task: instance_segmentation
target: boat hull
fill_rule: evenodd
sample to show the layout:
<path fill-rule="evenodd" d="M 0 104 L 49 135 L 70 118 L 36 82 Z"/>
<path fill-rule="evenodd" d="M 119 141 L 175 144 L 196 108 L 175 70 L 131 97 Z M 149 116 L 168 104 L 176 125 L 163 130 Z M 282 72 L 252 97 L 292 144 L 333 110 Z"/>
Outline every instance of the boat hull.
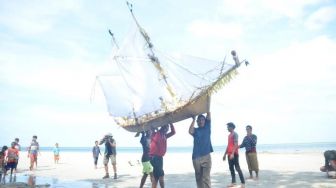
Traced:
<path fill-rule="evenodd" d="M 178 109 L 174 111 L 163 114 L 163 115 L 156 118 L 140 124 L 131 125 L 121 126 L 128 131 L 133 132 L 140 132 L 148 130 L 157 128 L 167 124 L 174 123 L 187 119 L 194 116 L 208 112 L 209 112 L 210 106 L 210 96 L 206 95 L 197 98 L 191 102 Z"/>

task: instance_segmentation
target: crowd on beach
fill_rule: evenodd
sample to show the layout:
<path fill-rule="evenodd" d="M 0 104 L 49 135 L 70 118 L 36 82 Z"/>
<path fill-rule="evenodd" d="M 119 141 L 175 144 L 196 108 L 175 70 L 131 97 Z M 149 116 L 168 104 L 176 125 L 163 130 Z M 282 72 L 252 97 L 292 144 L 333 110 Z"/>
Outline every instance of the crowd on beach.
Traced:
<path fill-rule="evenodd" d="M 13 175 L 16 176 L 17 170 L 17 168 L 19 161 L 21 149 L 22 149 L 20 144 L 19 143 L 19 138 L 15 138 L 13 142 L 12 141 L 9 148 L 7 145 L 2 146 L 0 153 L 0 182 L 5 180 L 5 176 L 9 174 L 11 178 Z M 40 154 L 39 148 L 39 144 L 37 140 L 37 136 L 35 135 L 34 135 L 30 144 L 27 148 L 27 156 L 30 160 L 29 169 L 31 172 L 34 168 L 37 168 L 37 164 L 38 154 Z M 54 159 L 55 163 L 58 163 L 59 159 L 59 148 L 58 143 L 56 143 L 54 148 L 53 149 L 54 155 Z"/>
<path fill-rule="evenodd" d="M 143 188 L 149 176 L 152 188 L 160 187 L 164 188 L 165 184 L 163 162 L 167 149 L 167 139 L 175 135 L 176 132 L 173 124 L 168 124 L 154 129 L 150 129 L 142 132 L 138 132 L 135 136 L 137 137 L 141 135 L 140 139 L 140 143 L 142 147 L 142 154 L 141 161 L 143 174 L 139 182 L 139 187 Z M 236 125 L 232 122 L 225 123 L 228 131 L 227 146 L 223 156 L 223 161 L 227 161 L 231 177 L 231 183 L 226 187 L 237 187 L 235 186 L 245 187 L 245 178 L 239 163 L 239 148 L 245 148 L 245 156 L 249 174 L 248 178 L 257 181 L 259 177 L 259 167 L 257 153 L 257 136 L 253 134 L 251 125 L 246 126 L 246 134 L 243 139 L 239 144 L 237 131 L 235 132 Z M 202 114 L 192 117 L 191 123 L 187 132 L 193 137 L 192 163 L 194 168 L 195 180 L 197 188 L 207 188 L 211 187 L 211 170 L 212 164 L 211 153 L 214 151 L 211 143 L 211 115 L 209 111 L 205 116 Z M 117 170 L 117 154 L 116 141 L 111 133 L 107 133 L 100 141 L 96 140 L 92 150 L 94 168 L 97 169 L 99 156 L 103 156 L 103 160 L 105 175 L 101 178 L 106 179 L 111 178 L 118 179 Z M 18 138 L 15 138 L 10 147 L 2 146 L 0 153 L 0 182 L 4 180 L 6 175 L 15 176 L 21 150 Z M 326 172 L 328 177 L 336 177 L 331 173 L 336 171 L 336 150 L 329 150 L 324 152 L 325 165 L 320 168 L 321 172 Z M 30 171 L 37 167 L 37 159 L 39 152 L 39 145 L 36 134 L 34 135 L 30 144 L 27 148 L 30 163 L 29 168 Z M 60 150 L 57 142 L 52 150 L 55 164 L 59 163 L 60 155 Z M 109 162 L 112 164 L 113 176 L 110 176 L 109 169 Z M 105 151 L 101 153 L 99 145 L 105 145 Z M 237 185 L 236 178 L 237 171 L 241 185 Z"/>
<path fill-rule="evenodd" d="M 17 171 L 17 167 L 19 162 L 19 159 L 20 155 L 19 154 L 21 150 L 21 146 L 19 143 L 19 138 L 15 138 L 13 142 L 12 141 L 10 147 L 5 146 L 7 145 L 2 146 L 0 154 L 0 181 L 5 179 L 5 177 L 8 173 L 9 170 L 10 176 L 14 175 L 15 176 Z M 33 171 L 34 163 L 36 168 L 37 164 L 37 158 L 39 151 L 39 144 L 37 141 L 37 137 L 38 136 L 34 135 L 30 144 L 27 148 L 28 154 L 29 159 L 30 157 L 30 164 L 29 169 Z"/>
<path fill-rule="evenodd" d="M 156 188 L 159 184 L 161 188 L 165 187 L 163 163 L 163 158 L 167 150 L 167 139 L 176 134 L 176 132 L 173 124 L 164 125 L 159 128 L 151 129 L 142 132 L 138 132 L 135 136 L 137 137 L 141 134 L 140 142 L 142 146 L 143 151 L 141 159 L 143 175 L 140 181 L 140 188 L 142 188 L 146 181 L 147 177 L 150 177 L 151 185 L 152 188 Z M 236 172 L 238 173 L 240 181 L 240 187 L 245 188 L 245 178 L 242 172 L 239 162 L 239 148 L 245 148 L 245 156 L 249 173 L 249 179 L 258 180 L 259 176 L 259 169 L 257 153 L 257 136 L 252 133 L 252 125 L 246 125 L 246 133 L 240 145 L 238 141 L 238 135 L 235 131 L 236 125 L 232 122 L 226 123 L 228 132 L 229 132 L 227 146 L 223 157 L 223 161 L 227 160 L 231 176 L 231 183 L 226 187 L 236 187 Z M 194 139 L 193 144 L 192 161 L 194 169 L 197 188 L 211 188 L 211 168 L 212 164 L 211 157 L 213 150 L 211 142 L 211 116 L 209 111 L 205 116 L 201 114 L 196 117 L 192 117 L 192 121 L 189 128 L 189 133 Z M 117 179 L 116 164 L 116 145 L 111 133 L 108 133 L 100 142 L 96 141 L 92 150 L 94 159 L 95 169 L 97 164 L 98 156 L 101 155 L 98 144 L 105 144 L 104 163 L 106 175 L 102 178 L 109 178 L 108 163 L 110 158 L 114 172 L 114 179 Z M 321 171 L 329 173 L 336 170 L 336 150 L 329 150 L 324 153 L 325 159 L 325 165 L 321 167 Z M 195 127 L 195 122 L 198 125 Z"/>
<path fill-rule="evenodd" d="M 155 188 L 159 186 L 163 188 L 165 187 L 164 177 L 165 173 L 163 167 L 163 158 L 167 150 L 167 139 L 176 134 L 176 132 L 173 124 L 167 124 L 169 125 L 164 125 L 159 128 L 151 129 L 142 132 L 138 132 L 135 136 L 137 137 L 141 134 L 140 142 L 142 146 L 143 151 L 141 159 L 143 170 L 143 175 L 140 181 L 140 188 L 144 186 L 147 178 L 149 175 L 151 182 L 151 187 Z M 211 159 L 211 153 L 214 151 L 211 143 L 211 116 L 209 111 L 205 116 L 201 114 L 193 117 L 188 132 L 194 139 L 193 144 L 192 161 L 195 173 L 196 184 L 198 188 L 204 188 L 211 187 L 211 168 L 212 164 Z M 257 141 L 257 136 L 252 133 L 252 126 L 246 126 L 247 135 L 244 138 L 241 144 L 238 144 L 238 135 L 235 131 L 235 124 L 231 122 L 227 123 L 227 128 L 229 132 L 228 139 L 228 144 L 223 157 L 224 162 L 228 159 L 228 164 L 231 175 L 231 184 L 227 187 L 232 187 L 236 186 L 235 170 L 238 172 L 241 183 L 241 187 L 245 187 L 245 179 L 239 164 L 239 148 L 245 148 L 246 158 L 250 174 L 249 178 L 258 180 L 259 170 L 256 147 Z M 92 150 L 95 168 L 97 168 L 97 164 L 98 158 L 101 153 L 98 144 L 100 145 L 105 144 L 105 149 L 103 162 L 106 174 L 103 179 L 110 178 L 108 167 L 109 159 L 113 167 L 114 174 L 113 178 L 117 180 L 116 155 L 116 142 L 113 138 L 112 134 L 108 133 L 99 142 L 95 140 L 95 145 Z M 255 177 L 253 177 L 253 172 L 255 172 Z M 194 126 L 197 121 L 197 127 Z"/>

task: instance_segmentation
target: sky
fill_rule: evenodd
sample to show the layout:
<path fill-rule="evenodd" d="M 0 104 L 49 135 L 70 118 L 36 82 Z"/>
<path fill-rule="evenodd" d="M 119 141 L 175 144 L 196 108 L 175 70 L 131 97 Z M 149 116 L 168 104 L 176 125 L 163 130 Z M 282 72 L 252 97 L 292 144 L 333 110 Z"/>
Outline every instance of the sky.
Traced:
<path fill-rule="evenodd" d="M 336 102 L 336 2 L 332 0 L 285 0 L 279 1 L 257 0 L 215 0 L 211 1 L 191 0 L 161 0 L 142 0 L 133 2 L 133 10 L 142 27 L 147 31 L 156 47 L 165 52 L 177 52 L 221 61 L 225 53 L 235 49 L 241 59 L 246 59 L 251 63 L 238 69 L 239 74 L 225 87 L 212 96 L 211 104 L 212 122 L 212 143 L 216 146 L 225 146 L 227 142 L 226 122 L 235 122 L 240 141 L 246 133 L 245 126 L 251 124 L 260 144 L 302 143 L 317 142 L 335 142 Z M 109 59 L 113 45 L 107 30 L 111 29 L 120 41 L 126 34 L 133 20 L 124 1 L 79 1 L 74 0 L 42 1 L 12 1 L 0 0 L 0 145 L 9 145 L 17 136 L 22 146 L 28 146 L 33 135 L 37 135 L 40 146 L 53 146 L 57 141 L 61 147 L 70 146 L 91 146 L 105 134 L 111 131 L 119 147 L 140 147 L 139 138 L 135 138 L 133 134 L 117 126 L 108 114 L 105 100 L 100 87 L 94 84 L 96 76 L 104 69 Z M 188 132 L 191 118 L 175 124 L 177 134 L 169 139 L 168 146 L 190 146 L 194 143 Z"/>

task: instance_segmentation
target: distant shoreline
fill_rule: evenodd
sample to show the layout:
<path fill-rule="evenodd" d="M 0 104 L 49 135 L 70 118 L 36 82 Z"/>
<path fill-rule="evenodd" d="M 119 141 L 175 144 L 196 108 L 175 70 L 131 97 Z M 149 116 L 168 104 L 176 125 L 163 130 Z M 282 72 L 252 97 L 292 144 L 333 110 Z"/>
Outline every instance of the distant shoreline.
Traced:
<path fill-rule="evenodd" d="M 336 142 L 315 142 L 313 143 L 295 143 L 273 144 L 261 144 L 257 146 L 257 151 L 260 153 L 280 153 L 313 152 L 322 152 L 329 149 L 336 149 Z M 87 152 L 92 150 L 92 146 L 87 147 L 60 147 L 61 152 Z M 192 153 L 192 146 L 170 147 L 168 145 L 168 152 L 179 153 Z M 117 147 L 117 153 L 142 153 L 142 148 L 140 147 Z M 215 152 L 223 152 L 226 146 L 213 146 Z M 40 147 L 40 151 L 52 151 L 53 147 Z M 23 146 L 22 152 L 26 150 Z M 104 146 L 100 146 L 103 151 Z M 244 148 L 239 151 L 244 152 Z"/>

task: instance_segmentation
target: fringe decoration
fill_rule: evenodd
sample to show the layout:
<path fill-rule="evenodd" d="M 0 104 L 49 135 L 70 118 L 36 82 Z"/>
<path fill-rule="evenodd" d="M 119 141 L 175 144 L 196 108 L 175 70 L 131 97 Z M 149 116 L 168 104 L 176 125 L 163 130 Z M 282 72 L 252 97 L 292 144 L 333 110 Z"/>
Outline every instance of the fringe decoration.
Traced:
<path fill-rule="evenodd" d="M 164 115 L 167 110 L 167 106 L 165 106 L 165 110 L 157 111 L 136 118 L 130 117 L 115 118 L 115 122 L 120 126 L 125 127 L 130 126 L 143 125 L 143 129 L 145 129 L 145 125 L 148 121 L 156 118 L 157 117 Z M 235 69 L 239 66 L 234 66 L 233 68 L 226 73 L 220 76 L 218 80 L 208 87 L 201 92 L 200 93 L 199 97 L 205 97 L 210 96 L 214 93 L 218 91 L 231 81 L 237 74 L 238 76 L 238 71 Z M 189 105 L 195 103 L 197 98 L 195 99 L 194 97 L 194 101 L 193 99 L 184 105 Z"/>
<path fill-rule="evenodd" d="M 238 76 L 238 71 L 235 69 L 231 69 L 229 72 L 221 76 L 220 77 L 220 78 L 209 87 L 206 92 L 207 92 L 207 95 L 210 95 L 218 91 L 231 81 L 237 74 Z"/>

